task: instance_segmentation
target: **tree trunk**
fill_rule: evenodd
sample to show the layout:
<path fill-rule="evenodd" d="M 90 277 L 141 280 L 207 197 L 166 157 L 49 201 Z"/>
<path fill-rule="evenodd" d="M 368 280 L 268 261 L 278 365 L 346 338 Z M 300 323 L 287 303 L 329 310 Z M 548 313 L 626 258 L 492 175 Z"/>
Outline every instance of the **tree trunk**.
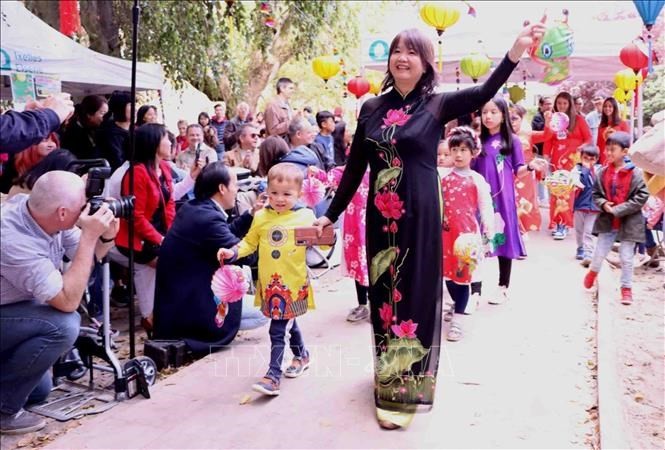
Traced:
<path fill-rule="evenodd" d="M 59 5 L 57 1 L 53 2 L 40 0 L 25 0 L 24 4 L 27 9 L 56 30 L 60 31 Z"/>
<path fill-rule="evenodd" d="M 120 42 L 118 34 L 118 23 L 116 19 L 113 7 L 113 2 L 109 0 L 89 0 L 80 2 L 81 22 L 89 37 L 91 49 L 100 53 L 113 56 L 120 56 Z"/>
<path fill-rule="evenodd" d="M 250 106 L 250 111 L 255 111 L 259 98 L 266 87 L 270 79 L 274 78 L 283 64 L 293 57 L 295 52 L 289 35 L 293 20 L 292 14 L 288 14 L 284 20 L 282 26 L 277 30 L 275 34 L 267 56 L 264 55 L 258 50 L 253 53 L 249 70 L 248 86 L 245 92 L 245 100 Z"/>

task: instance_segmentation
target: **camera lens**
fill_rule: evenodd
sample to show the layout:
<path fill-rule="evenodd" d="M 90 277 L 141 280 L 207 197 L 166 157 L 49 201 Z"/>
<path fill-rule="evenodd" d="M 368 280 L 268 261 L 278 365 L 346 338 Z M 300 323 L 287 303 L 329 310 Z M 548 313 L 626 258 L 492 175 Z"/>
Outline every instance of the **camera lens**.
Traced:
<path fill-rule="evenodd" d="M 116 200 L 111 200 L 106 202 L 109 208 L 112 212 L 116 218 L 120 218 L 127 219 L 132 214 L 133 210 L 135 197 L 133 196 L 126 196 Z"/>

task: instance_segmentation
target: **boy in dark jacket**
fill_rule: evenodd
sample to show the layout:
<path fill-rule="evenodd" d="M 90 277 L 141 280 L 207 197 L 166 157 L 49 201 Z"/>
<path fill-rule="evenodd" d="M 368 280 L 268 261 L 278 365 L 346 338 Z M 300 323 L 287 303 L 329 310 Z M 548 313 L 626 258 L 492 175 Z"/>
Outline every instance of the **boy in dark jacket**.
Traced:
<path fill-rule="evenodd" d="M 648 193 L 641 170 L 637 168 L 626 158 L 630 145 L 630 136 L 624 132 L 617 132 L 610 135 L 606 142 L 606 166 L 601 169 L 595 182 L 593 190 L 593 201 L 602 210 L 595 223 L 593 231 L 598 234 L 598 240 L 589 271 L 584 278 L 584 287 L 590 289 L 594 284 L 603 260 L 610 251 L 615 240 L 620 242 L 619 252 L 621 261 L 621 303 L 627 305 L 632 303 L 633 258 L 635 243 L 643 243 L 645 239 L 644 220 L 641 209 L 648 199 Z"/>
<path fill-rule="evenodd" d="M 578 174 L 581 189 L 577 189 L 574 204 L 574 224 L 577 245 L 576 260 L 582 260 L 583 267 L 589 267 L 593 251 L 593 236 L 592 238 L 593 227 L 600 211 L 594 202 L 592 196 L 594 184 L 601 166 L 597 164 L 599 157 L 599 149 L 594 145 L 586 145 L 581 148 L 581 162 L 577 164 L 573 170 Z"/>

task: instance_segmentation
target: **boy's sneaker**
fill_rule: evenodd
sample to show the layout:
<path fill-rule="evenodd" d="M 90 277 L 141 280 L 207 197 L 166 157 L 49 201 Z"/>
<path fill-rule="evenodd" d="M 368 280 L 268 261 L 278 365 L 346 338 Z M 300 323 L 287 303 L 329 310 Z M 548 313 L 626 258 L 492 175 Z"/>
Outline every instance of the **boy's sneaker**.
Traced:
<path fill-rule="evenodd" d="M 584 279 L 583 284 L 585 289 L 591 289 L 594 285 L 595 282 L 597 278 L 598 272 L 592 271 L 594 270 L 589 270 L 585 276 Z"/>
<path fill-rule="evenodd" d="M 353 309 L 352 309 L 346 319 L 347 321 L 352 322 L 356 322 L 364 320 L 369 317 L 369 311 L 367 307 L 363 305 L 361 305 Z"/>
<path fill-rule="evenodd" d="M 0 434 L 12 435 L 21 434 L 38 431 L 45 427 L 46 423 L 40 416 L 22 409 L 14 415 L 0 413 Z"/>
<path fill-rule="evenodd" d="M 575 255 L 576 260 L 583 260 L 585 257 L 585 253 L 583 247 L 578 247 L 576 251 L 576 257 Z"/>
<path fill-rule="evenodd" d="M 632 293 L 632 289 L 623 287 L 621 289 L 621 304 L 626 305 L 631 305 L 633 300 Z"/>
<path fill-rule="evenodd" d="M 309 356 L 304 358 L 300 357 L 294 358 L 290 366 L 284 371 L 284 376 L 288 378 L 296 378 L 303 374 L 304 371 L 308 369 L 310 364 L 310 360 Z"/>
<path fill-rule="evenodd" d="M 253 385 L 252 384 L 252 389 L 265 395 L 272 396 L 278 396 L 280 393 L 280 383 L 268 378 L 263 378 L 263 379 Z"/>

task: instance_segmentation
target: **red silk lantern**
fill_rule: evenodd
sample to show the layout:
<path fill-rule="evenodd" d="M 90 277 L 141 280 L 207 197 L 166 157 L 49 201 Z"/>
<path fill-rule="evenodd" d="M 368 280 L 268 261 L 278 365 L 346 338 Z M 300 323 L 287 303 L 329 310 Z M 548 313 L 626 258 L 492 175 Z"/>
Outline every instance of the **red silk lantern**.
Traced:
<path fill-rule="evenodd" d="M 620 60 L 625 66 L 631 69 L 637 74 L 642 68 L 648 67 L 649 59 L 647 54 L 640 47 L 633 42 L 631 42 L 620 50 Z"/>
<path fill-rule="evenodd" d="M 360 76 L 357 76 L 348 82 L 347 90 L 356 96 L 357 100 L 370 91 L 370 85 L 369 81 L 364 78 Z"/>
<path fill-rule="evenodd" d="M 81 27 L 78 0 L 59 0 L 60 32 L 63 34 L 71 38 L 77 34 Z"/>

